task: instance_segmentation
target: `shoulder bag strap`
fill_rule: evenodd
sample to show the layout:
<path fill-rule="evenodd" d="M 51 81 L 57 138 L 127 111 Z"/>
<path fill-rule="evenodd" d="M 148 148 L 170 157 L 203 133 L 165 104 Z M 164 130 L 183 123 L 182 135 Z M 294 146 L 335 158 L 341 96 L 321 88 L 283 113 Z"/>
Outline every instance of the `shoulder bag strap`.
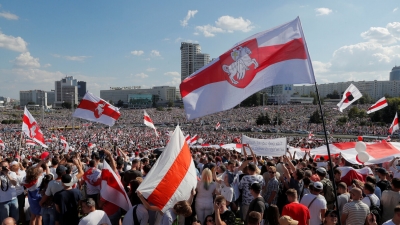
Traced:
<path fill-rule="evenodd" d="M 138 205 L 135 205 L 133 211 L 133 217 L 134 223 L 135 225 L 138 224 L 139 225 L 140 223 L 137 217 L 137 211 Z"/>
<path fill-rule="evenodd" d="M 314 201 L 319 197 L 317 196 L 309 203 L 308 207 L 310 210 L 310 207 Z"/>
<path fill-rule="evenodd" d="M 370 202 L 370 207 L 374 207 L 377 205 L 375 205 L 370 197 L 371 196 L 366 196 L 369 198 Z"/>

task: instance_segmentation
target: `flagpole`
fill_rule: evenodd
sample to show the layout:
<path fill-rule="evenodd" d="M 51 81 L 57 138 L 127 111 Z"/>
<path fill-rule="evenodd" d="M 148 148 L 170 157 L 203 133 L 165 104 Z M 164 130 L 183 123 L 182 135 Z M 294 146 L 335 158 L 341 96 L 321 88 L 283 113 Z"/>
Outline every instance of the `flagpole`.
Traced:
<path fill-rule="evenodd" d="M 320 97 L 316 81 L 315 83 L 315 87 L 318 100 L 318 103 L 321 115 L 322 123 L 324 131 L 324 133 L 327 149 L 329 161 L 330 168 L 329 173 L 329 177 L 331 181 L 333 186 L 336 206 L 337 208 L 338 206 L 337 189 L 336 184 L 334 179 L 333 166 L 332 162 L 330 149 L 328 139 L 325 122 L 324 115 L 322 108 Z M 338 219 L 338 224 L 341 225 L 341 221 L 342 220 Z M 341 215 L 339 215 L 339 218 L 340 218 Z M 338 213 L 339 214 L 339 210 Z"/>

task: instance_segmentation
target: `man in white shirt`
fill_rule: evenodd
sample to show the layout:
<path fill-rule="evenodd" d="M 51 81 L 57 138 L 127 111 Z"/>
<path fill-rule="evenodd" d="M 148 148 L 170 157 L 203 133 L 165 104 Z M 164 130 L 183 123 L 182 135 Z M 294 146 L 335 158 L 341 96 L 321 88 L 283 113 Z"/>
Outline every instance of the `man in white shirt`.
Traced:
<path fill-rule="evenodd" d="M 79 223 L 79 225 L 111 225 L 111 223 L 107 215 L 104 211 L 95 209 L 95 202 L 92 198 L 88 198 L 82 202 L 82 211 L 86 214 L 88 214 L 84 217 L 83 217 Z"/>
<path fill-rule="evenodd" d="M 372 201 L 372 202 L 375 206 L 380 207 L 380 201 L 378 197 L 374 194 L 375 190 L 375 185 L 369 182 L 366 182 L 364 185 L 363 191 L 366 196 L 361 200 L 364 203 L 369 207 L 371 207 L 371 199 Z"/>
<path fill-rule="evenodd" d="M 13 217 L 17 222 L 19 218 L 18 204 L 15 185 L 16 186 L 17 185 L 16 176 L 12 175 L 9 167 L 9 163 L 7 161 L 3 161 L 1 162 L 0 183 L 1 188 L 0 191 L 0 221 L 2 221 L 6 218 L 9 217 Z"/>
<path fill-rule="evenodd" d="M 320 182 L 315 182 L 311 184 L 310 184 L 309 188 L 311 193 L 306 195 L 302 198 L 300 203 L 306 206 L 309 210 L 311 219 L 310 220 L 310 225 L 321 225 L 324 218 L 327 207 L 327 203 L 324 197 L 320 194 L 323 190 L 323 184 Z"/>
<path fill-rule="evenodd" d="M 15 177 L 17 182 L 17 185 L 15 186 L 18 203 L 20 220 L 23 221 L 25 220 L 24 212 L 25 202 L 25 194 L 23 185 L 22 185 L 25 178 L 26 174 L 25 170 L 21 170 L 22 165 L 20 165 L 20 163 L 16 161 L 14 161 L 10 163 L 11 176 Z"/>

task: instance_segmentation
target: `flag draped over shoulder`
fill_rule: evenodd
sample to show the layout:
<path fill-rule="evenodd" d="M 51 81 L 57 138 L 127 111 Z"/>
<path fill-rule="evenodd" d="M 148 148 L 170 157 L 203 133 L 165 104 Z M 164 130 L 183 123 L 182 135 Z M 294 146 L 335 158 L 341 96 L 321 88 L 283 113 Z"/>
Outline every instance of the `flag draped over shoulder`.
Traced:
<path fill-rule="evenodd" d="M 294 20 L 272 29 L 258 33 L 238 43 L 232 48 L 213 61 L 185 79 L 180 85 L 180 90 L 186 113 L 188 119 L 192 119 L 207 115 L 232 108 L 254 93 L 272 85 L 285 84 L 311 84 L 315 83 L 315 79 L 310 58 L 308 52 L 299 17 Z"/>
<path fill-rule="evenodd" d="M 362 97 L 362 96 L 361 92 L 357 89 L 357 87 L 352 84 L 350 84 L 350 85 L 343 94 L 342 100 L 337 104 L 338 108 L 340 112 L 344 112 L 342 111 L 349 106 L 354 102 L 360 98 Z"/>
<path fill-rule="evenodd" d="M 24 113 L 22 127 L 22 132 L 24 132 L 26 136 L 33 140 L 34 141 L 39 144 L 43 147 L 47 148 L 47 146 L 45 144 L 44 137 L 39 125 L 34 118 L 30 113 L 26 107 L 24 109 Z"/>
<path fill-rule="evenodd" d="M 176 202 L 189 199 L 192 189 L 196 187 L 197 183 L 197 175 L 190 151 L 182 132 L 179 126 L 177 126 L 168 144 L 159 158 L 146 177 L 151 177 L 151 179 L 145 179 L 138 188 L 138 189 L 148 201 L 159 208 L 163 212 L 173 207 Z"/>
<path fill-rule="evenodd" d="M 81 101 L 77 108 L 73 114 L 73 117 L 81 118 L 87 120 L 104 124 L 109 126 L 113 126 L 120 116 L 120 113 L 118 108 L 111 105 L 111 104 L 89 92 L 87 92 Z"/>

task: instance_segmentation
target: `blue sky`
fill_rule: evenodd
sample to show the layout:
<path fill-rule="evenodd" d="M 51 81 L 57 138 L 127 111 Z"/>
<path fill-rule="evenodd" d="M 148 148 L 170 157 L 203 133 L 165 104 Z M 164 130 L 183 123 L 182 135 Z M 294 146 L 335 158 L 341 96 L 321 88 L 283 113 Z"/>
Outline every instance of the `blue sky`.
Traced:
<path fill-rule="evenodd" d="M 41 89 L 46 90 L 54 89 L 54 81 L 68 74 L 87 82 L 89 91 L 99 96 L 99 90 L 107 89 L 111 86 L 136 86 L 149 87 L 163 85 L 179 86 L 180 80 L 180 41 L 186 41 L 200 43 L 203 52 L 214 58 L 228 50 L 237 42 L 255 33 L 280 25 L 300 16 L 318 83 L 335 82 L 353 80 L 387 80 L 391 69 L 395 64 L 400 65 L 400 2 L 396 1 L 307 1 L 268 1 L 262 0 L 240 1 L 233 0 L 209 1 L 112 1 L 98 0 L 76 1 L 8 1 L 0 1 L 0 91 L 0 95 L 19 99 L 19 90 Z"/>

